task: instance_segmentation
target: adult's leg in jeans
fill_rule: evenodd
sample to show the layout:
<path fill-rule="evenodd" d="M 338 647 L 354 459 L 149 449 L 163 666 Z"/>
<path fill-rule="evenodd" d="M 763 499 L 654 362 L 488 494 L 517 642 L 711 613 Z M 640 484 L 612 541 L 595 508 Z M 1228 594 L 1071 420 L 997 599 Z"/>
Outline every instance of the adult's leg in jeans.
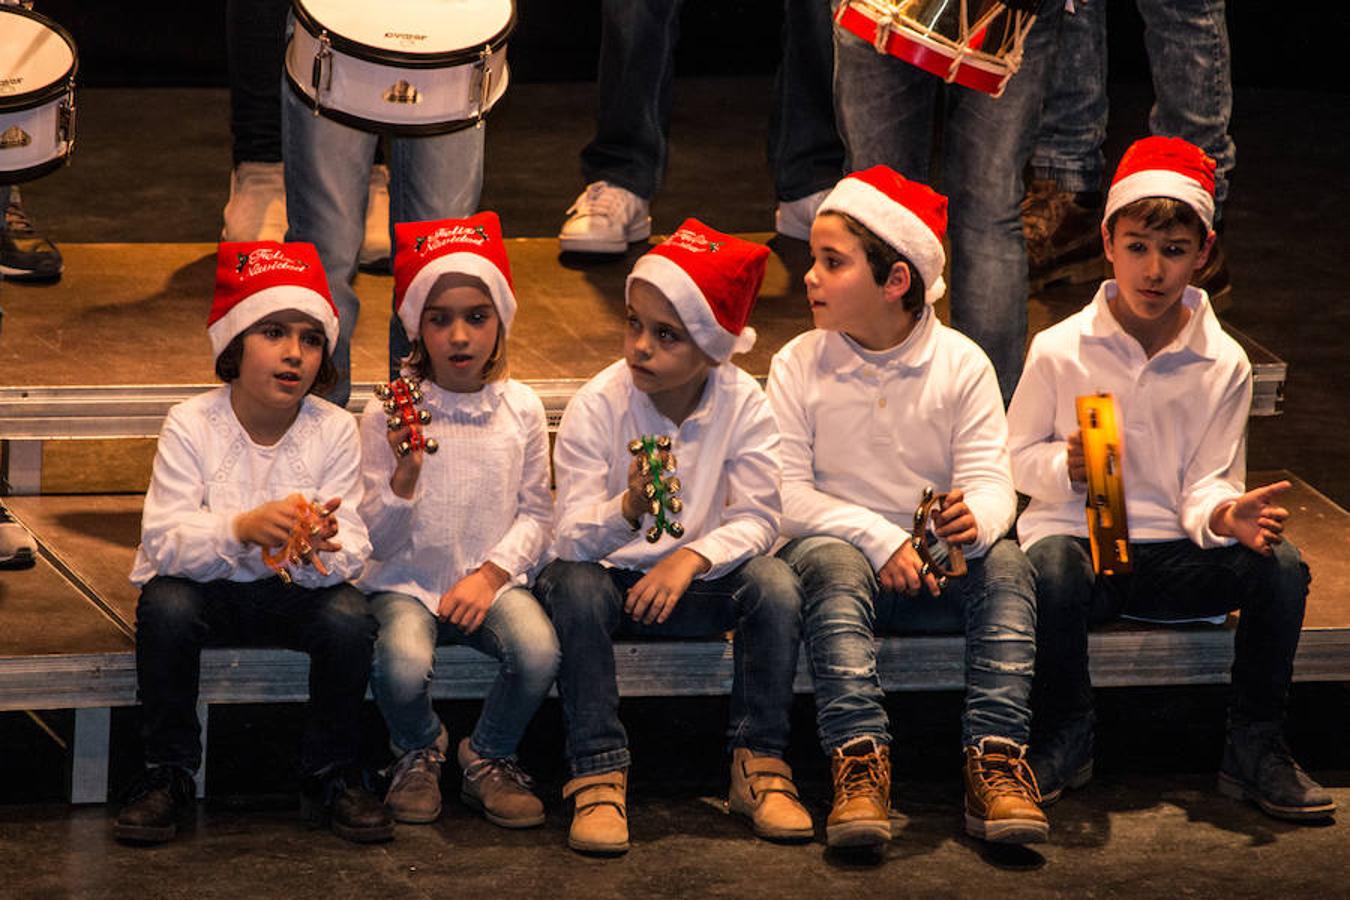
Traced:
<path fill-rule="evenodd" d="M 624 188 L 645 199 L 651 199 L 659 189 L 666 166 L 674 64 L 673 51 L 679 34 L 679 16 L 684 0 L 603 0 L 601 41 L 598 78 L 599 102 L 596 136 L 581 152 L 582 175 L 587 183 L 604 180 Z"/>
<path fill-rule="evenodd" d="M 618 715 L 618 698 L 612 638 L 622 616 L 623 597 L 608 571 L 596 563 L 555 560 L 540 573 L 534 590 L 554 626 L 561 651 L 558 682 L 567 728 L 565 752 L 571 776 L 577 777 L 628 768 L 631 760 L 624 729 Z"/>
<path fill-rule="evenodd" d="M 1104 165 L 1102 146 L 1106 136 L 1109 108 L 1106 87 L 1108 56 L 1106 33 L 1106 0 L 1090 0 L 1086 3 L 1076 3 L 1074 13 L 1062 15 L 1054 61 L 1046 91 L 1040 125 L 1030 164 L 1037 178 L 1053 179 L 1062 191 L 1078 193 L 1101 190 Z"/>
<path fill-rule="evenodd" d="M 951 324 L 978 343 L 994 364 L 1005 406 L 1010 400 L 1022 370 L 1027 327 L 1028 269 L 1019 205 L 1024 193 L 1023 172 L 1031 154 L 1055 48 L 1062 1 L 1045 0 L 1025 43 L 1021 70 L 1010 80 L 1003 97 L 997 98 L 958 86 L 947 89 L 947 120 L 944 132 L 943 187 L 949 198 L 949 236 L 951 248 Z"/>
<path fill-rule="evenodd" d="M 286 19 L 290 4 L 285 0 L 226 0 L 226 37 L 233 161 L 236 166 L 242 162 L 278 162 L 282 161 L 280 90 L 289 90 L 282 84 L 286 37 Z"/>
<path fill-rule="evenodd" d="M 371 690 L 388 727 L 391 742 L 400 754 L 431 746 L 439 735 L 442 725 L 432 706 L 430 687 L 434 671 L 434 657 L 437 635 L 437 619 L 419 599 L 396 592 L 380 592 L 370 595 L 369 604 L 378 626 L 371 670 Z"/>
<path fill-rule="evenodd" d="M 392 139 L 389 145 L 390 169 L 390 240 L 393 247 L 393 229 L 397 223 L 468 217 L 478 210 L 483 180 L 485 126 L 481 125 L 441 136 Z M 399 362 L 412 348 L 397 316 L 393 314 L 391 301 L 389 356 L 390 379 L 398 376 Z"/>
<path fill-rule="evenodd" d="M 1215 188 L 1217 209 L 1221 210 L 1227 196 L 1229 177 L 1236 161 L 1235 145 L 1228 131 L 1232 110 L 1231 54 L 1225 18 L 1225 0 L 1138 0 L 1138 6 L 1145 23 L 1145 42 L 1149 55 L 1156 100 L 1150 114 L 1149 124 L 1152 134 L 1181 137 L 1204 149 L 1217 163 Z"/>
<path fill-rule="evenodd" d="M 326 398 L 345 407 L 351 391 L 350 345 L 361 307 L 351 283 L 356 273 L 364 229 L 370 171 L 378 136 L 317 116 L 297 98 L 289 87 L 282 87 L 282 128 L 288 225 L 287 240 L 314 243 L 324 267 L 330 292 L 339 314 L 339 340 L 332 359 L 338 371 L 338 381 Z"/>
<path fill-rule="evenodd" d="M 783 202 L 794 201 L 833 186 L 842 175 L 844 148 L 834 123 L 833 92 L 833 29 L 829 6 L 824 0 L 785 0 L 781 59 L 775 80 L 768 135 L 768 157 L 773 170 L 777 199 Z"/>
<path fill-rule="evenodd" d="M 529 590 L 518 587 L 502 592 L 494 602 L 480 628 L 466 636 L 453 624 L 442 625 L 442 634 L 459 643 L 464 643 L 500 661 L 500 669 L 484 702 L 481 714 L 470 738 L 470 746 L 481 758 L 502 759 L 515 755 L 522 735 L 554 681 L 560 661 L 558 640 L 548 617 Z"/>
<path fill-rule="evenodd" d="M 803 636 L 813 679 L 819 740 L 826 754 L 858 737 L 869 736 L 889 745 L 891 738 L 876 662 L 875 632 L 878 585 L 872 567 L 864 555 L 850 544 L 833 537 L 814 536 L 793 540 L 778 555 L 799 575 L 803 596 Z"/>

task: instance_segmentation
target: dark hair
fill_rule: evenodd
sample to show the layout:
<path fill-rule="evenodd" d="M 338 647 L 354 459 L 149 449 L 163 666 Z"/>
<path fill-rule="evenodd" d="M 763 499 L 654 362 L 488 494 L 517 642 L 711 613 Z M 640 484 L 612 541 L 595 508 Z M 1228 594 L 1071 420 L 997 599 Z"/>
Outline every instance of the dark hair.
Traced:
<path fill-rule="evenodd" d="M 223 382 L 231 382 L 239 378 L 243 352 L 244 338 L 248 331 L 248 328 L 234 337 L 215 359 L 215 375 Z M 325 394 L 337 383 L 338 373 L 332 360 L 325 337 L 325 343 L 320 364 L 316 376 L 307 393 L 319 395 Z"/>
<path fill-rule="evenodd" d="M 1171 197 L 1145 197 L 1131 202 L 1112 213 L 1106 223 L 1108 234 L 1113 238 L 1116 224 L 1121 217 L 1126 216 L 1141 220 L 1148 229 L 1167 230 L 1176 226 L 1194 229 L 1202 245 L 1208 235 L 1208 230 L 1198 213 L 1188 203 Z"/>
<path fill-rule="evenodd" d="M 912 314 L 917 318 L 924 308 L 926 290 L 922 277 L 909 259 L 852 216 L 836 210 L 830 210 L 822 214 L 837 216 L 849 232 L 858 238 L 874 280 L 878 286 L 886 284 L 895 263 L 903 263 L 908 267 L 911 278 L 910 286 L 902 299 L 902 309 Z"/>

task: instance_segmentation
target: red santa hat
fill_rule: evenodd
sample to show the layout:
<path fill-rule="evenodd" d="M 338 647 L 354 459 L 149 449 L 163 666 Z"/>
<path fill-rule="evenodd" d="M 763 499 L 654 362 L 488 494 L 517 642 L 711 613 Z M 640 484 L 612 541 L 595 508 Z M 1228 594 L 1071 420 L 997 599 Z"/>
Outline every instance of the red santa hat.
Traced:
<path fill-rule="evenodd" d="M 296 310 L 312 317 L 323 326 L 329 353 L 334 351 L 339 331 L 338 312 L 331 298 L 325 274 L 316 249 L 311 243 L 227 242 L 219 244 L 214 297 L 207 324 L 213 351 L 217 357 L 235 337 L 269 314 L 282 310 Z"/>
<path fill-rule="evenodd" d="M 1151 197 L 1167 197 L 1186 203 L 1199 215 L 1208 230 L 1212 227 L 1215 209 L 1214 195 L 1216 163 L 1203 150 L 1181 138 L 1153 136 L 1134 142 L 1122 157 L 1109 190 L 1104 211 L 1104 221 L 1130 202 Z"/>
<path fill-rule="evenodd" d="M 716 231 L 690 217 L 666 240 L 638 259 L 626 281 L 625 296 L 636 279 L 655 285 L 672 304 L 685 328 L 699 348 L 714 360 L 725 362 L 734 354 L 749 351 L 755 343 L 756 333 L 747 323 L 765 274 L 769 252 L 767 247 Z"/>
<path fill-rule="evenodd" d="M 945 266 L 943 243 L 947 225 L 947 198 L 926 185 L 907 179 L 887 166 L 880 165 L 853 173 L 841 180 L 821 204 L 817 214 L 833 211 L 849 215 L 914 264 L 925 286 L 925 302 L 935 304 L 945 293 L 946 287 L 942 274 Z"/>
<path fill-rule="evenodd" d="M 509 331 L 517 306 L 498 215 L 487 210 L 468 218 L 396 224 L 394 268 L 395 286 L 395 308 L 409 338 L 414 340 L 418 336 L 421 316 L 430 289 L 441 275 L 452 273 L 473 276 L 485 285 L 505 331 Z"/>

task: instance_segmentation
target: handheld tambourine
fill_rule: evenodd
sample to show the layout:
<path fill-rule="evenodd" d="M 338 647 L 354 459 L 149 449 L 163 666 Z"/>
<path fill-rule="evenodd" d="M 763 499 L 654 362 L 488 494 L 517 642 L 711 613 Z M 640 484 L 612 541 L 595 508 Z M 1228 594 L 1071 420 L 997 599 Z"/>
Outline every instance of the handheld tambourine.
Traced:
<path fill-rule="evenodd" d="M 1087 472 L 1086 513 L 1094 572 L 1101 574 L 1121 574 L 1130 572 L 1132 567 L 1122 474 L 1121 443 L 1116 406 L 1112 393 L 1100 393 L 1076 397 L 1076 408 Z"/>
<path fill-rule="evenodd" d="M 935 572 L 938 589 L 944 589 L 951 578 L 958 578 L 967 574 L 967 567 L 964 555 L 956 544 L 945 543 L 947 554 L 947 563 L 944 567 L 932 554 L 927 542 L 926 537 L 933 512 L 943 509 L 947 497 L 946 493 L 935 493 L 932 485 L 924 488 L 921 501 L 915 512 L 913 528 L 911 534 L 911 545 L 923 563 L 919 573 L 921 578 Z"/>

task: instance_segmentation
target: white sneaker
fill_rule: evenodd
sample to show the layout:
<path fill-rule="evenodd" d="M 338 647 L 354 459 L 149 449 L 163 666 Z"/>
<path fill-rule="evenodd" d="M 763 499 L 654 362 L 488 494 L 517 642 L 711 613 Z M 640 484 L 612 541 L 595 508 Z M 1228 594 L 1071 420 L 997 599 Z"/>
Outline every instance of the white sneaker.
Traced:
<path fill-rule="evenodd" d="M 559 234 L 561 249 L 567 252 L 590 253 L 625 253 L 630 243 L 647 240 L 652 232 L 648 201 L 627 190 L 604 181 L 597 181 L 588 185 L 568 211 L 568 217 Z"/>
<path fill-rule="evenodd" d="M 0 505 L 0 569 L 7 570 L 29 568 L 36 564 L 36 545 L 30 533 L 9 514 L 8 510 Z"/>
<path fill-rule="evenodd" d="M 284 241 L 287 228 L 283 164 L 279 162 L 242 162 L 232 172 L 230 196 L 224 209 L 221 239 L 225 241 Z"/>
<path fill-rule="evenodd" d="M 391 252 L 389 229 L 389 171 L 386 165 L 374 165 L 371 170 L 365 224 L 365 233 L 358 260 L 361 269 L 388 271 Z"/>
<path fill-rule="evenodd" d="M 804 241 L 809 241 L 810 230 L 818 209 L 832 189 L 825 189 L 794 201 L 780 201 L 777 206 L 775 216 L 775 229 L 777 233 Z"/>

